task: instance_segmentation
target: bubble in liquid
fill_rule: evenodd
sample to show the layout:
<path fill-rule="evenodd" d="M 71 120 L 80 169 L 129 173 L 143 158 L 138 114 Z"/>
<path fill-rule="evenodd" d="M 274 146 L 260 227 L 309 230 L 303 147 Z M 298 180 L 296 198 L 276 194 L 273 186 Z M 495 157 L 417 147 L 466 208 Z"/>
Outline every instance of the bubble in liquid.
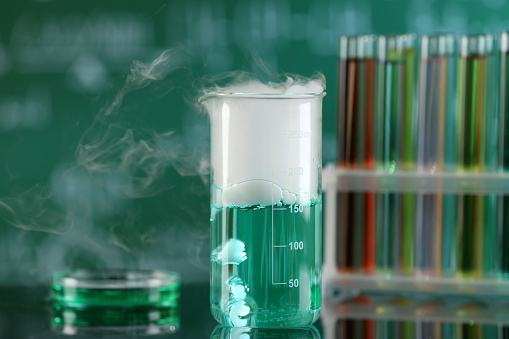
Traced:
<path fill-rule="evenodd" d="M 230 298 L 232 298 L 235 300 L 244 300 L 246 297 L 248 288 L 244 283 L 241 278 L 240 278 L 236 276 L 230 276 L 232 277 L 228 278 L 227 283 L 229 287 Z"/>
<path fill-rule="evenodd" d="M 250 317 L 251 309 L 247 303 L 245 301 L 241 300 L 234 304 L 230 307 L 229 316 L 233 326 L 247 326 Z"/>
<path fill-rule="evenodd" d="M 245 246 L 243 242 L 237 239 L 232 238 L 225 244 L 218 247 L 211 252 L 211 261 L 215 262 L 222 265 L 232 264 L 237 265 L 241 263 L 247 259 L 247 255 L 245 251 Z"/>
<path fill-rule="evenodd" d="M 249 326 L 253 324 L 252 319 L 254 316 L 256 305 L 252 299 L 247 296 L 249 289 L 248 285 L 238 276 L 231 276 L 227 279 L 226 283 L 228 287 L 228 298 L 224 300 L 223 308 L 228 315 L 233 326 Z"/>

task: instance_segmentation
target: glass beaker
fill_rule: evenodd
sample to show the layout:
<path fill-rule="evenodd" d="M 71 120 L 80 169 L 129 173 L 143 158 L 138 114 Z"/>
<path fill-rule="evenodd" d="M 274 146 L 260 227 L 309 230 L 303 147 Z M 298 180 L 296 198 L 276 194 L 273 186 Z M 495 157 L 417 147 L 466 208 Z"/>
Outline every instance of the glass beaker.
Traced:
<path fill-rule="evenodd" d="M 322 168 L 321 155 L 322 99 L 325 93 L 292 94 L 210 93 L 200 98 L 210 115 L 211 134 L 211 311 L 218 322 L 229 326 L 274 327 L 306 326 L 318 319 L 321 307 L 322 220 L 321 175 Z"/>

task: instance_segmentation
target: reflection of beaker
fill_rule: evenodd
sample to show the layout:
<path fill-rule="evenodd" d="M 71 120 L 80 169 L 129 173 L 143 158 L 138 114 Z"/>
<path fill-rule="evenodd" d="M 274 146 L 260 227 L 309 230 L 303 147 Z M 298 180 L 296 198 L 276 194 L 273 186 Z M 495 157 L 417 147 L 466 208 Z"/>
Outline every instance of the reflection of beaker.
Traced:
<path fill-rule="evenodd" d="M 263 338 L 272 339 L 320 339 L 319 333 L 314 326 L 298 328 L 260 328 L 238 327 L 233 327 L 217 326 L 214 330 L 211 336 L 211 339 L 265 339 Z"/>
<path fill-rule="evenodd" d="M 212 171 L 211 204 L 211 307 L 213 315 L 220 323 L 231 326 L 269 327 L 304 326 L 313 323 L 319 316 L 321 305 L 321 255 L 322 235 L 321 180 L 321 106 L 324 93 L 304 94 L 252 94 L 210 93 L 200 99 L 210 113 L 211 127 L 211 161 Z"/>

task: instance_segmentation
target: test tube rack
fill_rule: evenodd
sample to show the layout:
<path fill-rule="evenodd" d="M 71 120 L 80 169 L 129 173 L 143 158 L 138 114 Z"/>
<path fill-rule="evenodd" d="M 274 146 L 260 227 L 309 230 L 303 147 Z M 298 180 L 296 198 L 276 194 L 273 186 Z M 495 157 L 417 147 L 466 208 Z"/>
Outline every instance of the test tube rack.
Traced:
<path fill-rule="evenodd" d="M 393 319 L 402 319 L 423 318 L 433 320 L 447 318 L 451 321 L 492 321 L 509 323 L 509 279 L 497 278 L 466 278 L 433 276 L 420 273 L 408 274 L 388 274 L 384 272 L 363 273 L 338 271 L 336 264 L 337 236 L 337 223 L 336 198 L 338 192 L 381 192 L 427 194 L 448 193 L 492 194 L 503 195 L 509 194 L 509 173 L 497 172 L 439 172 L 362 170 L 337 168 L 332 164 L 323 169 L 324 215 L 324 242 L 323 289 L 324 309 L 335 309 L 334 313 L 348 318 L 379 317 L 389 317 Z"/>

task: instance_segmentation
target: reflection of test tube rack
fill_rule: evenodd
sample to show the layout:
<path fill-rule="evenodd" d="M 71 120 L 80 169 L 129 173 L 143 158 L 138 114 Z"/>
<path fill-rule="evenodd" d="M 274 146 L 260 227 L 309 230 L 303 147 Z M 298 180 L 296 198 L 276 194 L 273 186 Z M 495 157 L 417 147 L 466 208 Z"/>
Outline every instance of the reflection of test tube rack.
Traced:
<path fill-rule="evenodd" d="M 504 296 L 509 297 L 509 281 L 494 279 L 460 279 L 453 277 L 379 274 L 349 273 L 338 272 L 335 265 L 336 251 L 336 215 L 335 211 L 336 201 L 336 191 L 345 190 L 362 192 L 375 191 L 421 193 L 452 193 L 509 194 L 509 174 L 495 173 L 456 173 L 442 172 L 428 173 L 397 171 L 390 173 L 379 171 L 338 169 L 333 166 L 327 166 L 323 172 L 323 185 L 325 196 L 325 215 L 324 219 L 325 227 L 325 250 L 323 276 L 325 286 L 324 293 L 331 295 L 330 288 L 336 286 L 340 288 L 353 291 L 362 290 L 393 292 L 403 291 L 410 292 L 419 292 L 443 295 L 457 295 Z"/>
<path fill-rule="evenodd" d="M 323 172 L 325 244 L 323 276 L 324 288 L 324 318 L 328 319 L 327 308 L 332 308 L 337 316 L 354 318 L 381 317 L 404 320 L 424 318 L 431 321 L 439 319 L 454 322 L 475 320 L 480 322 L 506 324 L 509 302 L 509 283 L 504 274 L 504 250 L 509 247 L 497 238 L 497 234 L 504 236 L 508 218 L 503 215 L 502 198 L 509 194 L 509 175 L 501 171 L 504 151 L 506 129 L 504 101 L 508 100 L 506 53 L 509 39 L 507 33 L 502 33 L 500 44 L 500 63 L 494 50 L 495 40 L 489 35 L 462 36 L 459 56 L 447 48 L 449 36 L 428 36 L 420 41 L 427 44 L 427 54 L 421 54 L 419 95 L 430 100 L 417 102 L 418 116 L 413 131 L 417 131 L 413 161 L 405 164 L 404 152 L 399 151 L 387 168 L 376 163 L 376 169 L 356 166 L 328 166 Z M 394 262 L 393 255 L 388 255 L 387 266 L 343 268 L 339 262 L 338 247 L 338 218 L 345 218 L 337 214 L 339 192 L 374 193 L 381 195 L 414 196 L 416 226 L 412 235 L 412 248 L 407 254 L 411 264 L 407 266 L 403 260 L 402 227 L 395 232 L 399 237 L 398 257 Z M 476 202 L 474 220 L 465 221 L 471 211 L 463 197 Z M 447 73 L 440 72 L 452 58 L 461 66 L 447 68 Z M 435 205 L 438 196 L 440 209 L 432 208 L 433 214 L 426 215 L 422 210 Z M 468 300 L 474 297 L 485 302 L 469 308 Z M 450 93 L 450 79 L 458 82 L 458 90 Z M 433 112 L 436 116 L 423 121 L 422 111 Z M 450 102 L 454 102 L 458 107 L 452 108 L 453 114 L 439 115 L 439 111 L 451 111 Z M 392 140 L 387 136 L 387 141 L 381 138 L 374 148 L 381 147 Z M 430 143 L 433 127 L 439 130 L 438 136 Z M 378 77 L 377 86 L 391 84 L 382 78 Z M 494 96 L 500 83 L 500 100 Z M 381 126 L 394 120 L 389 119 L 374 126 Z M 399 132 L 397 138 L 404 138 L 404 133 Z M 425 88 L 421 82 L 428 76 Z M 345 94 L 340 92 L 340 97 L 347 101 Z M 474 99 L 467 93 L 477 93 Z M 497 64 L 501 71 L 498 80 Z M 397 217 L 403 219 L 401 209 Z M 435 80 L 436 75 L 446 77 Z M 377 111 L 375 120 L 381 117 Z M 437 218 L 443 224 L 438 227 Z M 483 258 L 478 254 L 481 247 Z M 389 104 L 384 109 L 393 109 Z M 428 311 L 423 313 L 423 304 Z M 426 257 L 421 253 L 431 253 Z"/>
<path fill-rule="evenodd" d="M 445 339 L 482 338 L 497 339 L 507 339 L 509 332 L 509 322 L 500 319 L 507 318 L 507 305 L 499 305 L 495 306 L 483 303 L 435 300 L 418 302 L 414 300 L 403 298 L 385 298 L 378 297 L 371 300 L 367 298 L 360 298 L 345 303 L 334 309 L 327 308 L 322 310 L 322 317 L 321 315 L 323 339 L 347 339 L 352 338 L 375 339 L 393 339 L 422 338 Z"/>

